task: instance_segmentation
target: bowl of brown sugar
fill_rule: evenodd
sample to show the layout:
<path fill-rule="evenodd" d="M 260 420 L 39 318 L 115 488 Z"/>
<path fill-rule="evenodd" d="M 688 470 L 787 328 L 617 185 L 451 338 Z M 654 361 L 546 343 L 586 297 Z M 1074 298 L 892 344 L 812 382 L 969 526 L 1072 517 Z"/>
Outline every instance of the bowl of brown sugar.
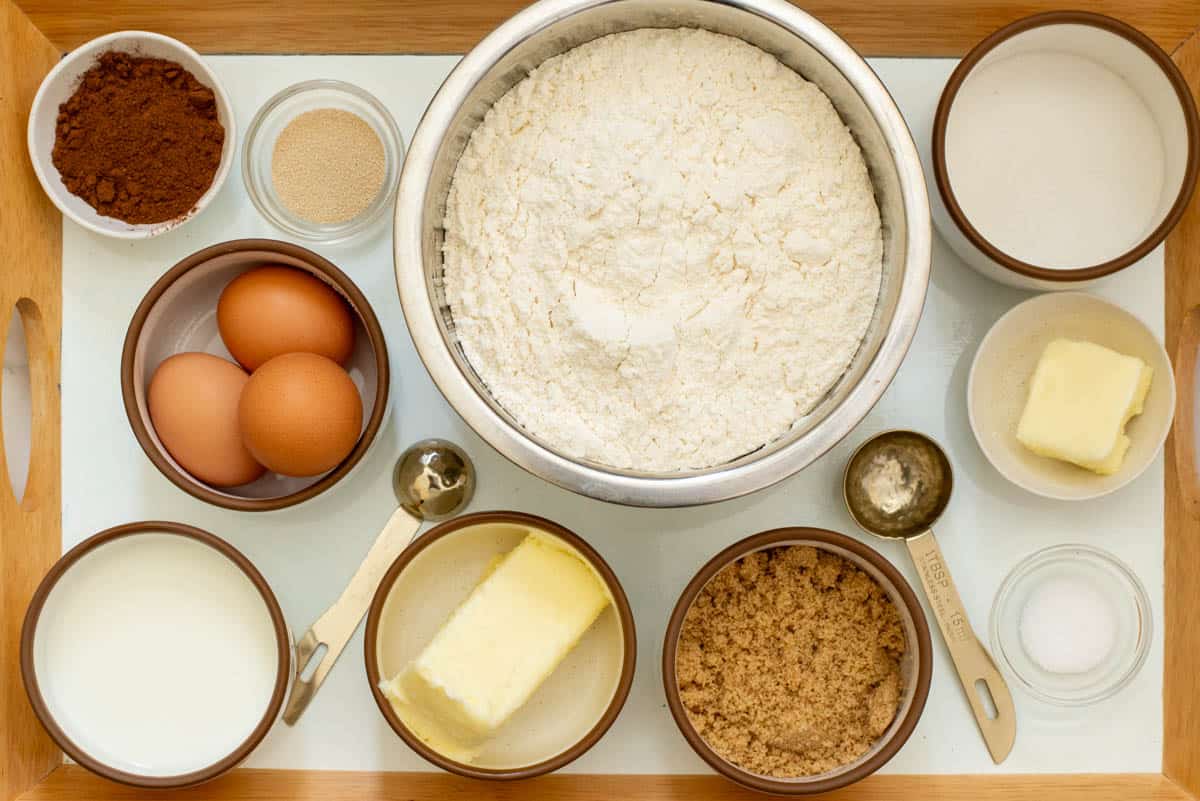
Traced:
<path fill-rule="evenodd" d="M 26 140 L 34 170 L 45 192 L 64 215 L 93 232 L 122 239 L 144 239 L 169 231 L 200 213 L 214 198 L 228 174 L 236 151 L 236 127 L 231 103 L 216 78 L 196 52 L 177 40 L 144 31 L 122 31 L 99 37 L 71 51 L 44 78 L 31 108 Z"/>
<path fill-rule="evenodd" d="M 697 754 L 722 775 L 747 788 L 782 795 L 811 795 L 838 789 L 872 774 L 896 754 L 911 735 L 924 708 L 930 684 L 932 653 L 929 627 L 918 599 L 899 571 L 875 550 L 845 535 L 815 528 L 781 528 L 753 535 L 723 550 L 704 565 L 683 591 L 668 624 L 663 651 L 663 680 L 669 707 L 679 729 Z"/>

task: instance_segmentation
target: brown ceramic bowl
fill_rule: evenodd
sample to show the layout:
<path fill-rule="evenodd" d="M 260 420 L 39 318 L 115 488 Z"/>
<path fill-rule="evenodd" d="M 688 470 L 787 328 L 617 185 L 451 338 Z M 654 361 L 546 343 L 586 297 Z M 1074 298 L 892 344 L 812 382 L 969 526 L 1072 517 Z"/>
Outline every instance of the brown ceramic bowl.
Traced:
<path fill-rule="evenodd" d="M 1051 11 L 1017 20 L 984 38 L 962 59 L 947 81 L 936 110 L 932 139 L 932 163 L 938 192 L 930 195 L 935 222 L 955 252 L 970 266 L 994 280 L 1020 288 L 1045 291 L 1077 289 L 1134 264 L 1161 244 L 1183 215 L 1200 175 L 1200 119 L 1187 82 L 1168 54 L 1143 33 L 1125 23 L 1104 15 L 1083 11 Z M 1010 55 L 1033 51 L 1071 53 L 1093 61 L 1123 77 L 1150 109 L 1162 136 L 1166 158 L 1163 196 L 1144 236 L 1129 248 L 1101 262 L 1070 268 L 1033 264 L 1010 255 L 988 240 L 966 215 L 953 189 L 946 157 L 947 130 L 958 93 L 978 68 Z"/>
<path fill-rule="evenodd" d="M 599 741 L 619 715 L 631 687 L 636 661 L 636 636 L 631 607 L 617 577 L 601 556 L 578 535 L 548 520 L 524 513 L 496 511 L 471 514 L 438 524 L 406 549 L 394 562 L 382 580 L 371 605 L 365 630 L 365 657 L 367 677 L 377 705 L 387 722 L 409 747 L 438 768 L 470 778 L 490 780 L 526 779 L 555 771 L 579 757 Z M 392 677 L 422 650 L 452 611 L 465 599 L 495 555 L 511 551 L 531 529 L 544 532 L 568 544 L 598 572 L 614 599 L 571 652 L 521 709 L 512 716 L 469 765 L 434 750 L 405 725 L 379 687 L 382 679 Z"/>
<path fill-rule="evenodd" d="M 158 521 L 145 521 L 117 526 L 93 535 L 70 550 L 51 568 L 36 590 L 25 615 L 20 642 L 20 662 L 25 690 L 36 715 L 58 747 L 74 761 L 96 774 L 110 780 L 138 787 L 157 789 L 183 788 L 209 781 L 237 766 L 259 745 L 279 715 L 290 678 L 292 646 L 284 616 L 276 598 L 263 576 L 243 554 L 224 540 L 200 529 L 177 523 Z M 115 765 L 119 760 L 103 754 L 103 749 L 88 749 L 87 740 L 98 741 L 104 736 L 91 732 L 78 742 L 68 734 L 68 730 L 81 731 L 79 722 L 60 723 L 53 709 L 61 702 L 54 699 L 54 682 L 39 681 L 39 666 L 44 663 L 36 644 L 43 612 L 60 582 L 81 560 L 118 541 L 147 535 L 186 538 L 216 551 L 244 575 L 265 604 L 270 624 L 258 627 L 272 633 L 277 658 L 274 681 L 264 713 L 248 736 L 219 759 L 203 767 L 166 775 L 148 770 L 141 774 Z M 86 584 L 74 583 L 74 590 L 100 591 L 107 585 L 93 581 Z M 178 692 L 186 692 L 188 687 L 180 687 Z M 201 651 L 194 658 L 204 659 Z"/>
<path fill-rule="evenodd" d="M 910 586 L 896 568 L 875 550 L 847 536 L 822 529 L 793 527 L 770 530 L 748 537 L 726 548 L 704 565 L 684 590 L 673 611 L 666 630 L 662 660 L 663 681 L 668 706 L 682 734 L 698 755 L 723 776 L 746 788 L 781 795 L 812 795 L 839 789 L 862 779 L 879 769 L 897 753 L 912 733 L 923 711 L 929 690 L 933 657 L 929 627 L 920 603 Z M 899 709 L 890 727 L 865 755 L 851 763 L 829 772 L 806 777 L 784 779 L 755 774 L 725 759 L 706 743 L 693 726 L 681 701 L 676 672 L 677 647 L 684 619 L 693 602 L 710 579 L 737 560 L 753 552 L 789 545 L 807 545 L 839 555 L 855 564 L 881 585 L 900 613 L 908 646 L 901 666 L 905 685 Z"/>
<path fill-rule="evenodd" d="M 383 425 L 388 408 L 389 362 L 383 331 L 367 299 L 350 278 L 328 260 L 300 246 L 270 239 L 242 239 L 214 245 L 192 254 L 171 268 L 151 287 L 135 311 L 126 335 L 120 370 L 124 403 L 131 430 L 149 459 L 167 479 L 191 495 L 219 507 L 243 511 L 266 511 L 289 507 L 315 497 L 339 482 L 361 461 Z M 355 349 L 345 366 L 357 387 L 363 403 L 363 430 L 354 448 L 342 462 L 324 475 L 303 478 L 287 477 L 268 472 L 254 482 L 233 488 L 216 488 L 193 477 L 172 458 L 154 432 L 147 407 L 146 390 L 157 366 L 171 355 L 191 351 L 207 352 L 234 361 L 221 340 L 216 323 L 216 304 L 224 287 L 238 275 L 264 264 L 280 264 L 303 270 L 327 284 L 346 300 L 352 310 L 356 326 Z"/>

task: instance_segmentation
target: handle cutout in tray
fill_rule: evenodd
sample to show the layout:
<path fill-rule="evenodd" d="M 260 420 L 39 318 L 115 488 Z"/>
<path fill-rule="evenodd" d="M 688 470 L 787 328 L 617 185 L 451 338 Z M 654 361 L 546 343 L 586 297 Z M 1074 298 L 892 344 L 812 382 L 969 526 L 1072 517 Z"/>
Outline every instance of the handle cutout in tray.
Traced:
<path fill-rule="evenodd" d="M 0 491 L 14 498 L 24 512 L 34 511 L 47 493 L 52 494 L 58 468 L 55 421 L 59 408 L 56 361 L 52 342 L 47 335 L 43 316 L 36 302 L 26 296 L 17 301 L 0 335 L 6 356 L 3 383 L 0 387 L 0 458 Z M 21 398 L 22 390 L 15 389 L 20 379 L 10 375 L 7 357 L 17 346 L 9 347 L 9 341 L 15 338 L 11 331 L 18 329 L 24 341 L 25 364 L 20 371 L 29 380 L 20 383 L 27 391 L 27 398 Z M 13 467 L 24 458 L 24 465 Z"/>
<path fill-rule="evenodd" d="M 0 378 L 0 440 L 3 444 L 0 457 L 11 495 L 18 504 L 22 501 L 27 482 L 31 457 L 32 413 L 30 370 L 21 315 L 18 306 L 13 305 L 0 340 L 4 355 L 2 380 Z"/>

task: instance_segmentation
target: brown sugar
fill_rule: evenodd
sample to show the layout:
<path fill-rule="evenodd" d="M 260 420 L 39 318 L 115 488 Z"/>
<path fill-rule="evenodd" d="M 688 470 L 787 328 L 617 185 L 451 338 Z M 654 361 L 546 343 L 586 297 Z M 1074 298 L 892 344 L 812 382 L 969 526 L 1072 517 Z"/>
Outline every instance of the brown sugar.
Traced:
<path fill-rule="evenodd" d="M 710 747 L 725 759 L 753 773 L 775 777 L 800 777 L 826 772 L 861 757 L 893 722 L 903 693 L 900 662 L 907 646 L 899 613 L 878 583 L 852 563 L 835 554 L 806 546 L 785 546 L 745 556 L 713 577 L 693 602 L 682 626 L 675 665 L 681 699 L 691 724 Z"/>

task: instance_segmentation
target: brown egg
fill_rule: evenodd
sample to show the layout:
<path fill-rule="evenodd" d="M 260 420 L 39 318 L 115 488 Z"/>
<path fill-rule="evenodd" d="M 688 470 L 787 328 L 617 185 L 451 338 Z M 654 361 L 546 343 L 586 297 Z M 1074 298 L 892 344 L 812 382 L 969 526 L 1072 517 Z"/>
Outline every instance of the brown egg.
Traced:
<path fill-rule="evenodd" d="M 180 466 L 198 480 L 217 487 L 231 487 L 251 482 L 263 474 L 264 468 L 244 446 L 238 420 L 239 400 L 250 377 L 240 367 L 222 358 L 205 353 L 182 353 L 168 358 L 159 365 L 150 382 L 147 394 L 148 409 L 155 432 L 165 448 Z"/>
<path fill-rule="evenodd" d="M 349 455 L 359 438 L 362 424 L 362 405 L 358 389 L 344 369 L 326 357 L 308 353 L 288 353 L 271 359 L 252 374 L 242 394 L 239 407 L 239 419 L 244 443 L 254 457 L 273 471 L 290 476 L 314 476 L 330 471 Z"/>
<path fill-rule="evenodd" d="M 265 266 L 250 270 L 230 282 L 223 291 L 218 302 L 217 321 L 221 337 L 231 354 L 248 370 L 253 371 L 275 356 L 293 352 L 318 353 L 342 365 L 350 356 L 354 346 L 355 332 L 352 312 L 347 302 L 324 282 L 301 270 L 283 266 Z"/>

